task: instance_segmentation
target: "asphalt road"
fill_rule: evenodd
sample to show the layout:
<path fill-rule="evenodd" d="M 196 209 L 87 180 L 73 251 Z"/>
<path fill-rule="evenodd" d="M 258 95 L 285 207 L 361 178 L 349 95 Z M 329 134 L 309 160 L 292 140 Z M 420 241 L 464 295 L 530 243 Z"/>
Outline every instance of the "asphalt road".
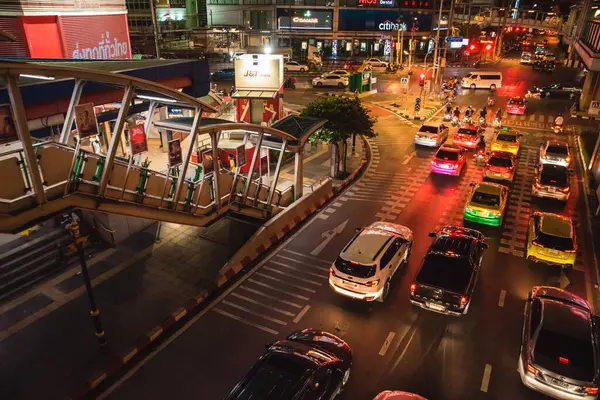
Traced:
<path fill-rule="evenodd" d="M 269 257 L 111 387 L 99 398 L 122 399 L 140 398 L 217 399 L 224 397 L 265 350 L 265 345 L 298 329 L 309 327 L 327 330 L 344 338 L 354 350 L 354 365 L 348 386 L 340 399 L 372 399 L 380 390 L 391 389 L 411 391 L 431 399 L 540 399 L 544 397 L 523 386 L 516 371 L 525 298 L 532 286 L 541 284 L 560 285 L 581 296 L 590 298 L 589 276 L 593 264 L 589 248 L 579 175 L 572 176 L 573 194 L 565 207 L 555 203 L 538 202 L 531 198 L 532 169 L 537 161 L 539 142 L 554 135 L 548 132 L 547 126 L 521 127 L 524 135 L 517 173 L 504 226 L 496 229 L 479 227 L 491 247 L 484 254 L 483 266 L 468 315 L 457 318 L 414 309 L 408 302 L 409 286 L 431 241 L 427 233 L 445 224 L 462 224 L 462 212 L 470 184 L 481 179 L 482 170 L 470 159 L 466 171 L 458 178 L 432 176 L 428 171 L 433 150 L 415 149 L 413 139 L 416 128 L 393 114 L 373 105 L 373 114 L 378 117 L 377 137 L 371 141 L 373 160 L 365 175 L 315 216 L 287 241 L 276 247 Z M 395 278 L 386 303 L 357 303 L 334 294 L 327 284 L 329 266 L 352 236 L 355 228 L 383 219 L 406 225 L 414 231 L 415 242 L 410 262 Z M 527 220 L 530 213 L 538 209 L 561 212 L 579 221 L 580 260 L 565 278 L 556 269 L 528 263 L 523 256 Z M 509 65 L 505 71 L 506 89 L 500 91 L 500 104 L 510 96 L 534 83 L 527 67 Z M 528 115 L 548 115 L 567 106 L 568 101 L 543 100 L 530 103 Z M 482 107 L 488 95 L 485 91 L 478 93 L 466 92 L 459 96 L 459 103 Z M 322 234 L 341 225 L 346 226 L 318 254 L 314 251 L 322 241 Z M 312 97 L 312 91 L 297 91 L 291 97 L 304 101 Z"/>

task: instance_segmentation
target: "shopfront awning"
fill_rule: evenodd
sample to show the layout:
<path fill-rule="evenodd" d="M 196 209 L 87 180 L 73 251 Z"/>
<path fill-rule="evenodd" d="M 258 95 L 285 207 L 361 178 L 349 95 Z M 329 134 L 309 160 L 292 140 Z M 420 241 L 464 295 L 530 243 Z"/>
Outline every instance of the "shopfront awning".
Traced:
<path fill-rule="evenodd" d="M 260 99 L 272 99 L 276 97 L 278 91 L 272 90 L 238 90 L 231 96 L 234 98 L 239 98 Z"/>

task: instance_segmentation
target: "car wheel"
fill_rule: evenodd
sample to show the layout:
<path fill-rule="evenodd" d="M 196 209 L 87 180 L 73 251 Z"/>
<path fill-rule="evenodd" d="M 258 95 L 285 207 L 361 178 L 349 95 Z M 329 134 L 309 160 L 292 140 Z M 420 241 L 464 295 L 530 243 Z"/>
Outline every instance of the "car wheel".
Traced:
<path fill-rule="evenodd" d="M 388 295 L 389 291 L 390 283 L 389 279 L 388 279 L 385 284 L 382 294 L 379 301 L 383 303 L 386 299 Z"/>
<path fill-rule="evenodd" d="M 289 69 L 286 67 L 284 67 L 284 72 L 288 72 Z"/>
<path fill-rule="evenodd" d="M 300 71 L 301 72 L 305 72 L 305 68 L 300 68 L 299 72 Z"/>
<path fill-rule="evenodd" d="M 316 85 L 318 87 L 322 87 L 323 85 L 323 83 L 321 82 L 317 82 Z"/>
<path fill-rule="evenodd" d="M 545 97 L 550 97 L 550 92 L 546 92 L 545 95 Z"/>
<path fill-rule="evenodd" d="M 351 368 L 349 367 L 344 373 L 341 385 L 343 389 L 346 385 L 349 379 L 349 377 L 351 372 Z"/>
<path fill-rule="evenodd" d="M 494 84 L 493 83 L 490 87 L 491 90 L 495 90 L 496 89 L 496 85 Z"/>
<path fill-rule="evenodd" d="M 340 88 L 343 88 L 344 86 L 344 84 L 340 82 L 340 84 L 339 82 L 337 86 Z"/>
<path fill-rule="evenodd" d="M 475 84 L 471 84 L 470 87 L 471 90 L 475 90 L 476 89 L 476 85 Z"/>

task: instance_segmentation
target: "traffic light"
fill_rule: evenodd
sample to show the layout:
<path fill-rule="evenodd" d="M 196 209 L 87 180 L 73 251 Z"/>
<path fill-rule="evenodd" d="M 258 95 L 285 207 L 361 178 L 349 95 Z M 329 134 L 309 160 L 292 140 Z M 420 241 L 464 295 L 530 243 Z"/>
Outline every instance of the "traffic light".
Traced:
<path fill-rule="evenodd" d="M 419 84 L 422 88 L 425 84 L 425 74 L 420 74 L 419 79 Z"/>
<path fill-rule="evenodd" d="M 473 44 L 471 44 L 469 48 L 471 51 L 475 50 L 476 46 Z"/>
<path fill-rule="evenodd" d="M 489 44 L 485 46 L 486 50 L 487 51 L 491 51 L 492 47 L 492 46 L 493 45 Z"/>

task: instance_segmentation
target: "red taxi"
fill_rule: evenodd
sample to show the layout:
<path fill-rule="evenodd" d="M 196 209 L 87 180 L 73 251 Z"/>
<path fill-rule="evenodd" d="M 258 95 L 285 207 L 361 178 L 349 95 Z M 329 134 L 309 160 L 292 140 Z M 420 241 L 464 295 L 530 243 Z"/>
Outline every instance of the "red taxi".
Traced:
<path fill-rule="evenodd" d="M 506 108 L 506 112 L 509 114 L 523 115 L 525 114 L 526 106 L 525 102 L 523 98 L 516 96 L 518 97 L 512 97 L 508 102 Z"/>
<path fill-rule="evenodd" d="M 482 132 L 481 128 L 479 126 L 471 125 L 462 125 L 458 130 L 453 139 L 453 144 L 472 149 L 476 148 Z"/>

